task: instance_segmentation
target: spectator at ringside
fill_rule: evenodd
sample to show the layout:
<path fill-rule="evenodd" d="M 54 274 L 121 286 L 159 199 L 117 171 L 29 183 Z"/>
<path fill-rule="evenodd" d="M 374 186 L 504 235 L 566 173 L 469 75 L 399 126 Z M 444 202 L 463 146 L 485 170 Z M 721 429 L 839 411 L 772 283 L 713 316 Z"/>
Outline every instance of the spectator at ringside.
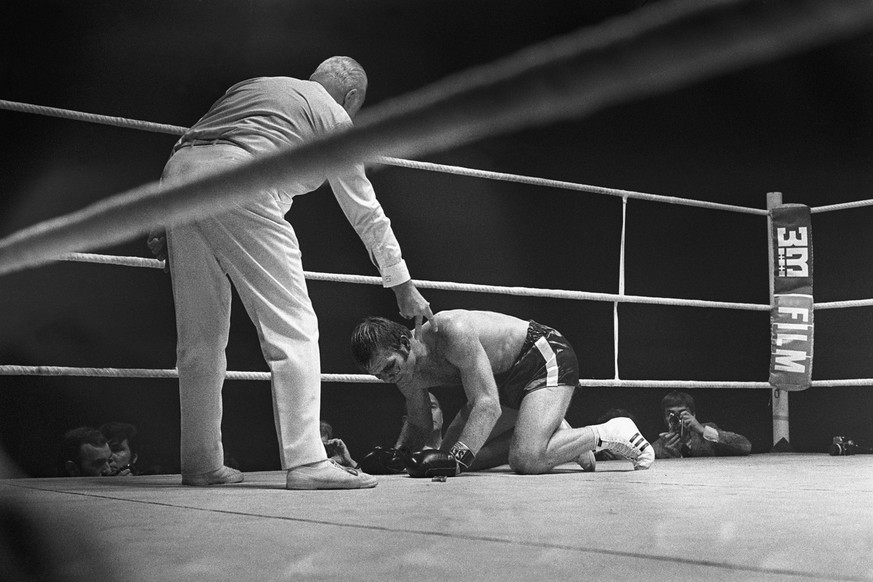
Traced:
<path fill-rule="evenodd" d="M 110 466 L 112 470 L 111 476 L 126 476 L 139 474 L 134 466 L 138 458 L 136 440 L 137 430 L 133 424 L 111 421 L 102 425 L 99 429 L 108 442 L 111 451 Z"/>
<path fill-rule="evenodd" d="M 110 465 L 111 449 L 104 435 L 97 429 L 83 426 L 65 432 L 59 467 L 61 476 L 109 476 L 112 472 Z"/>
<path fill-rule="evenodd" d="M 688 393 L 673 390 L 663 398 L 661 405 L 664 421 L 669 431 L 660 433 L 660 438 L 652 443 L 657 458 L 724 456 L 733 456 L 748 455 L 751 451 L 751 443 L 745 436 L 720 429 L 714 422 L 701 423 L 697 420 L 694 400 Z"/>

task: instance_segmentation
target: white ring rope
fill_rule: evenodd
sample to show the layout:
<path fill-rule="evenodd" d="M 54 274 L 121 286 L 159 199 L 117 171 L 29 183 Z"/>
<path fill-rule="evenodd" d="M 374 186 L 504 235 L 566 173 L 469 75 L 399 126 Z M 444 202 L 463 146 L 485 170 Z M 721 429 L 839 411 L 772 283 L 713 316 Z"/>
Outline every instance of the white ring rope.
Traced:
<path fill-rule="evenodd" d="M 708 389 L 719 388 L 742 389 L 772 389 L 772 385 L 768 382 L 758 381 L 703 381 L 681 380 L 619 380 L 597 379 L 580 379 L 579 385 L 585 387 L 645 388 L 676 389 L 688 389 L 699 388 Z M 811 380 L 811 387 L 865 387 L 873 385 L 873 378 L 867 379 L 847 379 Z"/>
<path fill-rule="evenodd" d="M 57 108 L 11 101 L 5 100 L 0 100 L 0 109 L 13 111 L 74 120 L 125 128 L 175 135 L 180 135 L 186 131 L 185 127 L 157 123 L 89 113 Z"/>
<path fill-rule="evenodd" d="M 140 257 L 120 256 L 108 255 L 89 253 L 70 253 L 60 257 L 57 260 L 65 261 L 93 263 L 120 266 L 163 269 L 165 265 L 164 261 Z"/>
<path fill-rule="evenodd" d="M 734 212 L 759 215 L 767 215 L 768 210 L 691 199 L 589 185 L 564 181 L 448 165 L 390 157 L 383 157 L 376 161 L 384 165 L 500 181 L 504 181 L 605 195 Z M 51 107 L 5 100 L 0 100 L 0 109 L 100 124 L 123 128 L 181 136 L 188 128 L 179 126 Z M 873 199 L 810 208 L 812 213 L 821 213 L 861 207 L 873 205 Z"/>
<path fill-rule="evenodd" d="M 378 164 L 470 177 L 518 183 L 604 195 L 638 199 L 664 203 L 760 215 L 767 215 L 767 210 L 656 194 L 608 188 L 550 179 L 476 169 L 389 157 L 382 157 L 377 160 Z M 188 129 L 183 127 L 109 116 L 3 100 L 0 100 L 0 109 L 58 117 L 119 127 L 177 135 L 181 135 Z"/>
<path fill-rule="evenodd" d="M 826 309 L 839 309 L 859 307 L 868 307 L 873 306 L 873 299 L 865 299 L 863 300 L 852 300 L 815 303 L 813 307 L 817 310 Z"/>
<path fill-rule="evenodd" d="M 0 365 L 0 376 L 60 376 L 81 377 L 178 379 L 178 369 L 112 368 Z M 658 388 L 716 388 L 753 389 L 772 388 L 768 382 L 743 381 L 646 380 L 591 379 L 580 379 L 578 385 L 584 387 Z M 356 374 L 321 374 L 321 381 L 327 383 L 358 383 L 381 384 L 386 383 L 372 375 Z M 813 380 L 811 384 L 815 387 L 843 387 L 868 386 L 873 384 L 873 379 L 836 379 L 832 380 Z M 226 380 L 268 381 L 272 378 L 269 372 L 227 371 Z"/>
<path fill-rule="evenodd" d="M 767 215 L 767 210 L 691 199 L 589 185 L 564 181 L 426 162 L 389 157 L 382 157 L 377 162 L 384 165 L 500 181 L 504 181 L 604 195 L 614 196 L 672 204 L 758 215 Z M 0 109 L 48 116 L 125 128 L 180 136 L 188 129 L 184 127 L 119 117 L 109 116 L 5 100 L 0 100 Z M 873 205 L 873 199 L 810 208 L 812 213 L 823 213 Z"/>
<path fill-rule="evenodd" d="M 441 290 L 475 292 L 566 299 L 680 306 L 718 308 L 759 311 L 770 310 L 770 305 L 760 304 L 665 298 L 619 294 L 595 293 L 567 290 L 556 290 L 520 287 L 501 287 L 497 286 L 418 280 L 413 280 L 418 287 Z M 58 260 L 137 267 L 164 269 L 164 262 L 154 259 L 83 253 L 69 253 Z M 311 280 L 346 283 L 382 285 L 380 277 L 346 274 L 338 274 L 304 271 L 306 278 Z M 867 307 L 873 306 L 873 299 L 815 302 L 815 310 Z"/>
<path fill-rule="evenodd" d="M 625 195 L 622 199 L 622 225 L 620 239 L 619 272 L 618 291 L 620 296 L 625 294 L 625 254 L 626 232 L 626 215 L 628 198 Z M 618 380 L 620 378 L 619 371 L 619 323 L 618 302 L 613 303 L 613 333 L 614 379 Z"/>
<path fill-rule="evenodd" d="M 811 213 L 822 213 L 864 207 L 873 205 L 873 200 L 869 199 L 867 200 L 855 201 L 851 202 L 815 207 L 810 208 Z"/>
<path fill-rule="evenodd" d="M 678 197 L 602 187 L 542 178 L 438 164 L 427 162 L 416 161 L 385 157 L 381 160 L 384 164 L 407 168 L 446 173 L 470 177 L 527 184 L 617 197 L 638 199 L 663 203 L 688 206 L 766 216 L 769 212 L 764 209 L 752 208 Z"/>
<path fill-rule="evenodd" d="M 414 283 L 417 287 L 428 289 L 534 297 L 611 302 L 733 309 L 761 311 L 769 311 L 770 305 L 762 304 L 652 297 L 632 295 L 535 288 L 514 286 L 500 286 L 423 280 L 415 279 Z M 70 253 L 60 258 L 60 260 L 109 264 L 140 267 L 163 268 L 165 262 L 154 259 L 100 255 L 85 253 Z M 305 271 L 306 279 L 331 282 L 382 285 L 381 277 L 347 274 L 340 274 Z"/>
<path fill-rule="evenodd" d="M 178 369 L 115 368 L 74 367 L 54 366 L 38 366 L 0 365 L 0 375 L 33 376 L 64 376 L 118 378 L 178 378 Z M 381 383 L 382 381 L 373 376 L 357 374 L 322 374 L 321 378 L 323 382 Z M 271 372 L 227 371 L 226 380 L 268 381 L 271 379 Z"/>

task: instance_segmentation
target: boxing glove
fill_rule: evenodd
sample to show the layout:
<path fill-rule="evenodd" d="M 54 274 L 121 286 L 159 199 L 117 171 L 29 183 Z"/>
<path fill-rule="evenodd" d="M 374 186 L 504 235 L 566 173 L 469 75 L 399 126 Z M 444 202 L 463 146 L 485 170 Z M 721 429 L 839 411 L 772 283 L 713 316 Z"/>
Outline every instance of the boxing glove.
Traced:
<path fill-rule="evenodd" d="M 376 446 L 372 451 L 365 456 L 359 464 L 359 468 L 366 473 L 373 475 L 386 475 L 402 473 L 406 469 L 405 460 L 409 455 L 409 451 L 405 448 L 397 449 L 390 447 L 386 447 Z"/>
<path fill-rule="evenodd" d="M 455 476 L 460 472 L 457 461 L 453 455 L 434 449 L 427 449 L 413 453 L 406 459 L 406 467 L 408 474 L 412 477 L 422 477 Z"/>

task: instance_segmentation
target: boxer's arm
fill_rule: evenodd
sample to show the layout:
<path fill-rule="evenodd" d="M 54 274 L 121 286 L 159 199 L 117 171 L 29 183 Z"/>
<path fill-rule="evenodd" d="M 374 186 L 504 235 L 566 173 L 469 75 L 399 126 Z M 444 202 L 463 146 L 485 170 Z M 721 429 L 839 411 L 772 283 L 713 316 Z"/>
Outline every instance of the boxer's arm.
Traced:
<path fill-rule="evenodd" d="M 405 397 L 406 405 L 406 411 L 400 433 L 394 447 L 398 449 L 405 447 L 414 451 L 422 449 L 426 444 L 433 426 L 432 412 L 428 392 L 423 386 L 412 384 L 398 384 L 398 388 Z"/>
<path fill-rule="evenodd" d="M 455 449 L 458 444 L 466 447 L 474 456 L 485 443 L 501 414 L 501 410 L 497 388 L 488 356 L 476 333 L 462 322 L 455 322 L 440 329 L 440 333 L 446 333 L 446 359 L 458 368 L 469 406 L 469 416 L 462 430 L 457 443 L 444 442 L 444 450 L 448 447 Z"/>
<path fill-rule="evenodd" d="M 394 445 L 394 449 L 407 448 L 410 450 L 420 450 L 426 447 L 431 432 L 422 427 L 411 423 L 406 416 L 405 418 L 399 435 Z"/>

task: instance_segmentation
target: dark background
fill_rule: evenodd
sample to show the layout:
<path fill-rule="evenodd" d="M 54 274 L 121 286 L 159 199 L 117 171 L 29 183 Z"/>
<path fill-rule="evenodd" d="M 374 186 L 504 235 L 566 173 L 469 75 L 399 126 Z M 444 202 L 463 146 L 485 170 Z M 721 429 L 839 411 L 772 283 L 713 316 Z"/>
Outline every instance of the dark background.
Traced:
<path fill-rule="evenodd" d="M 191 125 L 230 84 L 259 75 L 307 76 L 322 59 L 335 54 L 353 55 L 369 71 L 368 107 L 548 38 L 640 10 L 658 10 L 664 2 L 601 0 L 524 3 L 488 0 L 466 3 L 444 1 L 90 0 L 76 3 L 35 1 L 7 7 L 2 25 L 2 99 L 184 126 Z M 584 119 L 492 138 L 427 157 L 427 161 L 761 208 L 767 191 L 782 191 L 785 201 L 813 206 L 871 198 L 873 139 L 873 33 L 668 93 L 603 110 Z M 416 279 L 617 293 L 622 204 L 617 198 L 383 167 L 369 172 Z M 174 368 L 175 332 L 169 277 L 157 270 L 61 263 L 0 277 L 0 364 Z M 175 137 L 0 110 L 3 190 L 0 206 L 0 236 L 158 178 Z M 768 303 L 765 218 L 631 200 L 627 212 L 627 294 L 759 303 Z M 142 465 L 178 473 L 178 401 L 176 380 L 1 376 L 0 381 L 0 440 L 11 456 L 31 475 L 52 476 L 60 437 L 68 428 L 115 419 L 139 427 Z M 768 313 L 623 304 L 620 311 L 621 374 L 624 379 L 766 381 L 769 359 Z M 612 378 L 612 304 L 425 290 L 434 309 L 483 308 L 540 320 L 561 329 L 578 350 L 584 378 Z M 873 279 L 870 208 L 813 215 L 816 301 L 870 298 Z M 790 396 L 791 445 L 800 452 L 825 452 L 833 434 L 873 440 L 873 390 L 866 388 L 812 388 Z M 322 413 L 358 458 L 375 444 L 392 444 L 399 430 L 403 401 L 393 385 L 325 384 Z M 289 218 L 300 235 L 306 270 L 375 275 L 362 246 L 326 188 L 296 200 Z M 320 319 L 323 372 L 356 373 L 348 352 L 348 335 L 362 315 L 396 315 L 393 294 L 378 287 L 311 282 L 310 292 Z M 278 458 L 267 382 L 226 382 L 224 444 L 243 470 L 276 470 Z M 873 378 L 871 309 L 859 308 L 817 312 L 814 379 Z M 771 449 L 770 390 L 693 390 L 700 418 L 749 436 L 757 453 Z M 573 425 L 589 424 L 611 407 L 629 408 L 650 440 L 661 430 L 659 403 L 666 389 L 586 389 L 575 398 L 567 417 Z M 228 357 L 230 370 L 265 370 L 253 327 L 236 302 Z M 464 399 L 459 388 L 436 389 L 450 419 Z M 129 256 L 149 256 L 143 240 L 98 251 Z"/>

